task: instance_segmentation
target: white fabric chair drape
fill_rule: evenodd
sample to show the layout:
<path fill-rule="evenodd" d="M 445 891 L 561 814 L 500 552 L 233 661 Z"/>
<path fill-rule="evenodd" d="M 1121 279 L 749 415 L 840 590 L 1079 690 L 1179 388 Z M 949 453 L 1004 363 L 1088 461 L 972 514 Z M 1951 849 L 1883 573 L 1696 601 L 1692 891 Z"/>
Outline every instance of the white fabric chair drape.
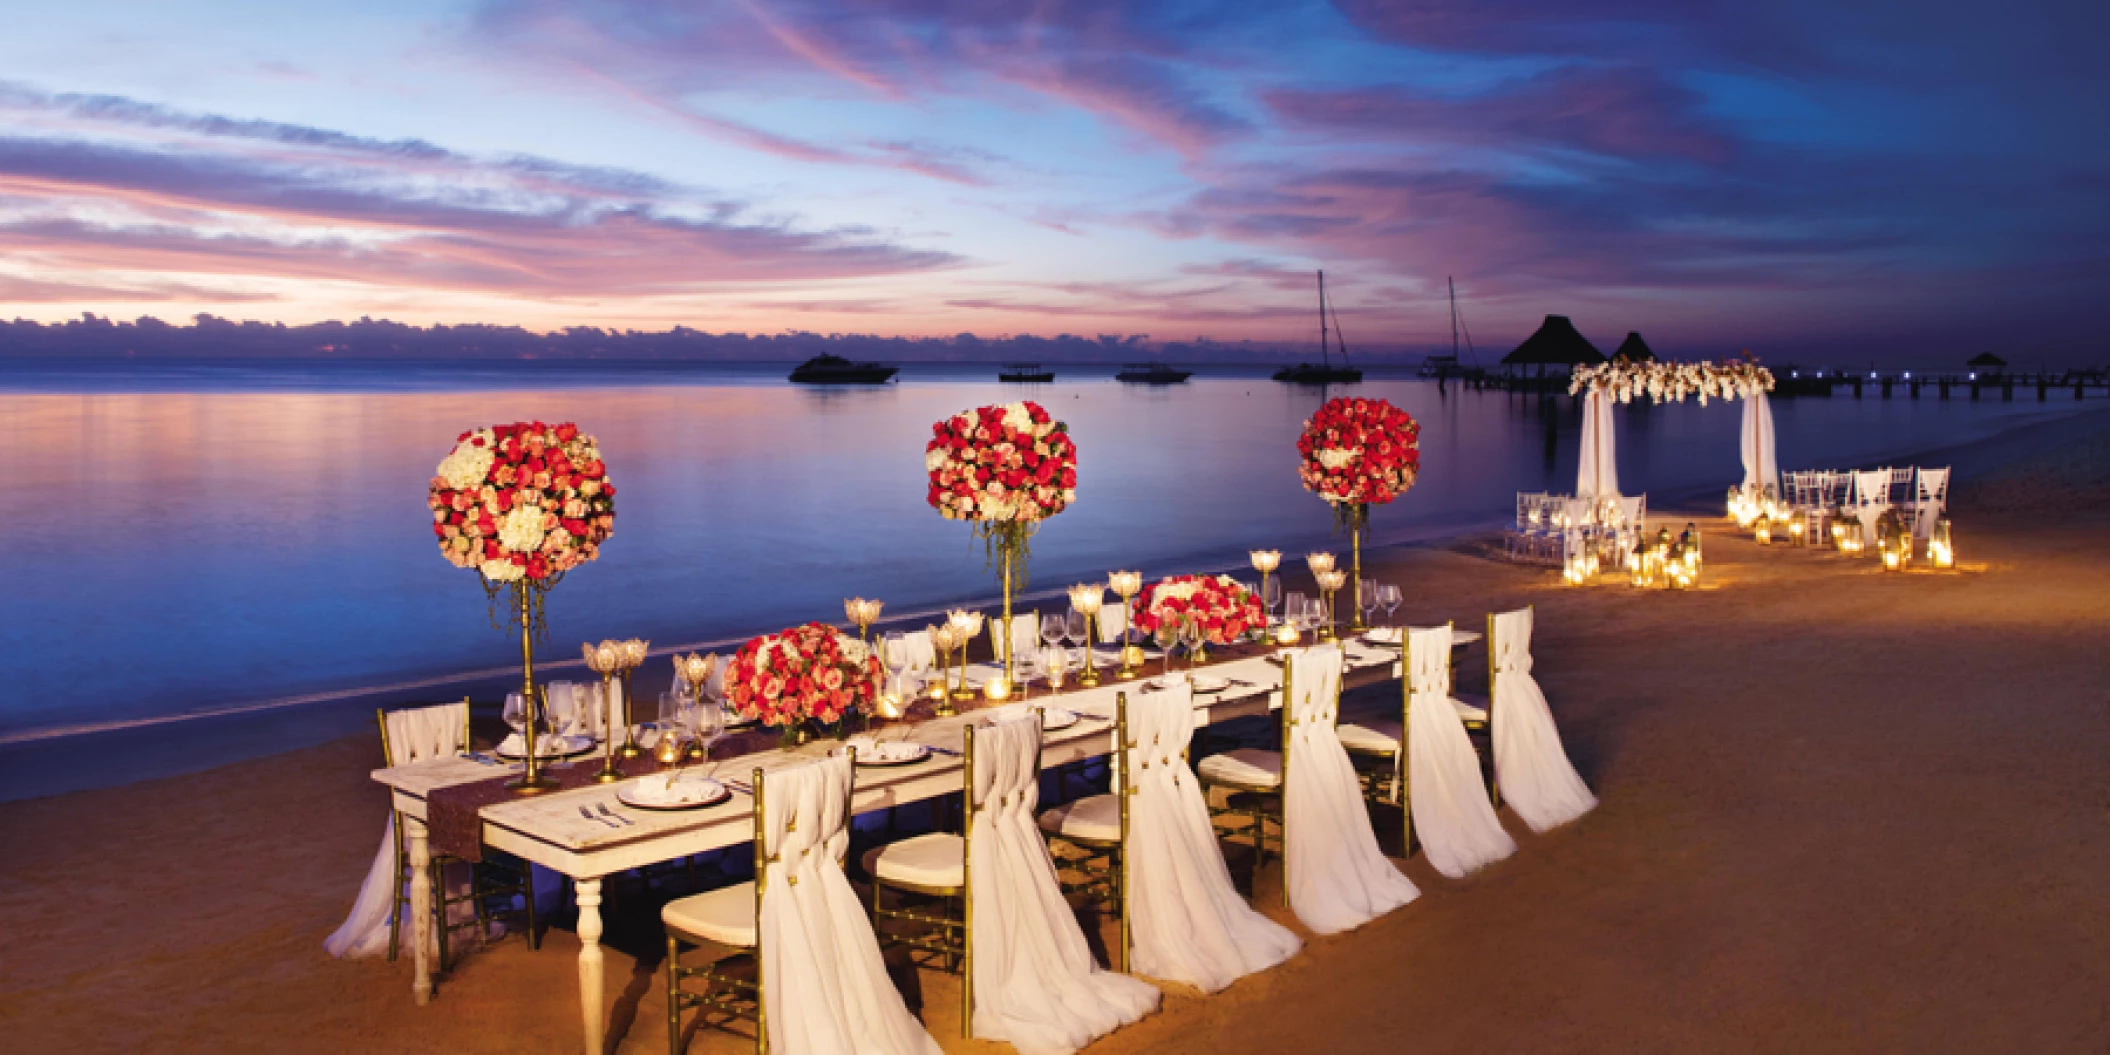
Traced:
<path fill-rule="evenodd" d="M 887 972 L 869 920 L 839 861 L 848 843 L 847 800 L 853 774 L 847 754 L 839 754 L 804 765 L 770 771 L 764 782 L 765 869 L 757 938 L 762 957 L 770 1050 L 807 1055 L 939 1055 L 939 1046 L 908 1010 Z"/>
<path fill-rule="evenodd" d="M 1189 984 L 1208 992 L 1219 991 L 1241 977 L 1280 964 L 1298 951 L 1302 943 L 1293 933 L 1254 911 L 1235 888 L 1210 819 L 1203 791 L 1181 757 L 1195 729 L 1192 687 L 1184 683 L 1173 689 L 1131 697 L 1127 711 L 1129 734 L 1136 747 L 1129 749 L 1127 766 L 1132 782 L 1128 844 L 1133 967 L 1139 974 Z"/>
<path fill-rule="evenodd" d="M 922 685 L 922 676 L 936 669 L 937 665 L 936 651 L 929 630 L 904 633 L 898 642 L 883 641 L 882 646 L 886 651 L 883 661 L 890 667 L 902 667 L 901 684 L 894 686 L 894 691 L 905 696 L 916 691 L 909 684 Z"/>
<path fill-rule="evenodd" d="M 1038 614 L 1033 612 L 1014 614 L 1011 634 L 1014 656 L 1022 661 L 1036 654 L 1040 646 Z M 1003 624 L 1000 617 L 991 617 L 987 622 L 987 630 L 994 662 L 1001 664 L 1004 656 L 1002 643 Z"/>
<path fill-rule="evenodd" d="M 1285 700 L 1290 729 L 1284 767 L 1285 869 L 1291 907 L 1299 919 L 1318 934 L 1329 934 L 1351 929 L 1417 898 L 1419 891 L 1379 850 L 1356 775 L 1335 733 L 1335 713 L 1344 665 L 1340 646 L 1329 644 L 1291 652 L 1291 699 Z"/>
<path fill-rule="evenodd" d="M 1611 400 L 1607 393 L 1594 389 L 1586 393 L 1583 412 L 1582 442 L 1576 496 L 1587 498 L 1615 497 L 1620 494 L 1617 476 Z"/>
<path fill-rule="evenodd" d="M 1408 631 L 1408 776 L 1415 831 L 1432 866 L 1444 875 L 1455 879 L 1515 853 L 1516 843 L 1500 825 L 1481 778 L 1478 760 L 1451 695 L 1450 668 L 1451 630 L 1449 626 Z"/>
<path fill-rule="evenodd" d="M 1037 763 L 1041 749 L 1041 721 L 1036 714 L 976 729 L 974 795 L 978 803 L 970 843 L 969 880 L 975 910 L 973 940 L 974 999 L 973 1032 L 977 1038 L 1008 1041 L 1026 1055 L 1056 1055 L 1072 1051 L 1143 1016 L 1158 1005 L 1158 990 L 1141 980 L 1103 970 L 1094 960 L 1074 913 L 1062 896 L 1052 858 L 1037 826 Z"/>
<path fill-rule="evenodd" d="M 1890 508 L 1889 493 L 1892 473 L 1886 469 L 1854 473 L 1856 514 L 1862 528 L 1864 543 L 1873 547 L 1878 542 L 1876 526 L 1882 514 Z"/>
<path fill-rule="evenodd" d="M 1495 615 L 1490 647 L 1494 662 L 1494 694 L 1492 702 L 1491 733 L 1498 785 L 1511 808 L 1536 832 L 1542 832 L 1575 819 L 1595 807 L 1598 802 L 1568 760 L 1545 698 L 1532 673 L 1531 639 L 1535 613 L 1529 609 Z"/>
<path fill-rule="evenodd" d="M 1744 471 L 1743 488 L 1747 493 L 1754 493 L 1769 486 L 1779 496 L 1781 483 L 1777 460 L 1774 426 L 1768 396 L 1762 391 L 1753 391 L 1744 400 L 1741 434 L 1741 458 Z"/>
<path fill-rule="evenodd" d="M 361 958 L 383 955 L 387 950 L 393 899 L 400 883 L 405 881 L 398 869 L 395 853 L 394 815 L 384 825 L 379 846 L 348 917 L 324 942 L 327 953 L 338 958 Z M 466 724 L 466 701 L 457 703 L 396 711 L 385 715 L 391 760 L 400 764 L 460 753 L 467 748 L 462 741 Z M 413 931 L 406 919 L 398 934 L 407 945 Z M 474 915 L 472 906 L 462 905 L 455 908 L 464 915 Z M 465 877 L 448 877 L 451 885 L 468 882 Z M 436 953 L 436 934 L 430 947 Z"/>
<path fill-rule="evenodd" d="M 1946 467 L 1941 469 L 1918 469 L 1917 474 L 1916 499 L 1913 523 L 1914 535 L 1917 540 L 1930 539 L 1936 521 L 1941 518 L 1945 509 L 1947 485 L 1950 469 Z"/>

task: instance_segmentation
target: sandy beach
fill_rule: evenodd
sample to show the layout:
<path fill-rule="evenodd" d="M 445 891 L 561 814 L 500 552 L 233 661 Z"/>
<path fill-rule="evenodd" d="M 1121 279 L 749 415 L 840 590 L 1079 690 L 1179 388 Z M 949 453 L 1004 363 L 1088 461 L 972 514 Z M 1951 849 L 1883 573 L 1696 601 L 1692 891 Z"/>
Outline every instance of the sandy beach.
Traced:
<path fill-rule="evenodd" d="M 1954 463 L 1958 572 L 1893 575 L 1819 550 L 1766 549 L 1726 533 L 1717 498 L 1693 508 L 1707 535 L 1706 589 L 1680 594 L 1560 586 L 1551 572 L 1503 564 L 1489 538 L 1376 552 L 1377 575 L 1407 586 L 1403 620 L 1480 626 L 1488 611 L 1537 605 L 1537 668 L 1570 752 L 1603 805 L 1572 826 L 1539 836 L 1504 811 L 1520 852 L 1464 881 L 1442 879 L 1418 856 L 1403 863 L 1422 899 L 1351 933 L 1311 941 L 1293 961 L 1208 997 L 1171 987 L 1160 1012 L 1092 1047 L 1092 1052 L 1478 1051 L 2103 1051 L 2110 1043 L 2110 861 L 2103 763 L 2110 721 L 2110 413 L 2099 411 L 2032 426 L 1922 464 Z M 387 796 L 367 777 L 380 755 L 372 732 L 194 774 L 0 805 L 1 1026 L 10 1051 L 553 1052 L 577 1050 L 576 939 L 563 912 L 534 953 L 516 934 L 460 960 L 429 1007 L 411 1006 L 409 961 L 332 961 L 321 941 L 344 917 L 385 821 Z M 611 882 L 607 936 L 611 1051 L 665 1051 L 658 893 Z M 900 979 L 946 1051 L 1010 1051 L 958 1040 L 955 979 L 926 973 Z M 1273 865 L 1260 877 L 1258 905 L 1294 928 L 1275 894 Z M 750 1051 L 745 1041 L 704 1034 L 691 1052 Z M 1389 691 L 1354 697 L 1349 711 L 1397 707 Z M 1398 854 L 1396 814 L 1378 809 L 1377 831 Z"/>

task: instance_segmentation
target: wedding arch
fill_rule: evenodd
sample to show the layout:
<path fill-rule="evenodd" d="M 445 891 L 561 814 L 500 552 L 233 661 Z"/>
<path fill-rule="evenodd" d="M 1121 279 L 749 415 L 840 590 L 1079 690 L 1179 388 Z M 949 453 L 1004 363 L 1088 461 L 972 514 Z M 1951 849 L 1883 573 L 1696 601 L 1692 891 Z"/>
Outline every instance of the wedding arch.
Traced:
<path fill-rule="evenodd" d="M 1577 497 L 1610 498 L 1619 496 L 1611 415 L 1611 405 L 1645 398 L 1658 403 L 1696 398 L 1703 407 L 1711 400 L 1745 400 L 1742 435 L 1743 489 L 1748 492 L 1780 487 L 1773 426 L 1767 393 L 1774 389 L 1773 373 L 1748 356 L 1737 360 L 1687 363 L 1617 358 L 1598 365 L 1578 365 L 1571 374 L 1570 393 L 1585 395 L 1581 457 L 1578 469 Z"/>

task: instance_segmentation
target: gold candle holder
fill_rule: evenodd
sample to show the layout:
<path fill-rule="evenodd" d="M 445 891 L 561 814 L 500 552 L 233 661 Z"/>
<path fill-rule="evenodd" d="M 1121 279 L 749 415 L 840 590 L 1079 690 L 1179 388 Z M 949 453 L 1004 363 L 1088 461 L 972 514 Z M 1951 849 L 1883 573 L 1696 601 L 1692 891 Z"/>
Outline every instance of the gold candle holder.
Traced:
<path fill-rule="evenodd" d="M 967 686 L 967 652 L 971 643 L 981 631 L 985 618 L 981 613 L 967 610 L 953 610 L 948 612 L 948 622 L 954 633 L 956 644 L 956 659 L 958 671 L 958 684 L 951 694 L 951 698 L 955 703 L 971 701 L 976 698 L 976 693 Z"/>
<path fill-rule="evenodd" d="M 1143 649 L 1133 642 L 1134 630 L 1133 600 L 1142 588 L 1142 575 L 1136 571 L 1119 571 L 1109 574 L 1109 587 L 1122 601 L 1124 612 L 1123 646 L 1120 652 L 1120 665 L 1116 676 L 1121 679 L 1134 679 L 1142 673 L 1144 658 Z"/>
<path fill-rule="evenodd" d="M 648 641 L 640 639 L 631 639 L 615 644 L 621 651 L 621 672 L 625 742 L 620 751 L 622 757 L 628 759 L 643 757 L 644 751 L 635 741 L 634 732 L 637 724 L 635 720 L 635 700 L 632 688 L 632 675 L 647 657 L 649 649 Z M 612 703 L 610 709 L 611 721 L 613 716 Z"/>
<path fill-rule="evenodd" d="M 1097 584 L 1077 584 L 1070 587 L 1069 594 L 1072 608 L 1086 617 L 1086 634 L 1083 669 L 1077 681 L 1078 685 L 1086 688 L 1095 687 L 1101 683 L 1094 660 L 1098 626 L 1098 615 L 1103 605 L 1105 588 Z M 1059 684 L 1053 684 L 1052 688 L 1060 688 Z"/>
<path fill-rule="evenodd" d="M 1347 574 L 1338 570 L 1328 570 L 1318 577 L 1322 592 L 1322 601 L 1325 611 L 1324 625 L 1319 635 L 1319 640 L 1326 642 L 1334 642 L 1339 640 L 1335 630 L 1335 606 L 1337 594 L 1341 587 L 1346 584 Z"/>
<path fill-rule="evenodd" d="M 1282 555 L 1279 550 L 1252 550 L 1249 555 L 1253 568 L 1260 573 L 1261 579 L 1259 598 L 1263 606 L 1263 623 L 1255 632 L 1255 639 L 1264 642 L 1268 640 L 1267 589 L 1271 574 L 1279 567 Z"/>
<path fill-rule="evenodd" d="M 847 619 L 856 626 L 860 635 L 860 641 L 869 643 L 868 632 L 870 627 L 879 620 L 883 607 L 883 601 L 860 598 L 851 598 L 844 601 L 844 608 Z"/>
<path fill-rule="evenodd" d="M 622 660 L 621 652 L 610 642 L 604 642 L 598 647 L 590 643 L 582 644 L 582 651 L 587 668 L 602 677 L 604 712 L 608 711 L 608 701 L 612 699 L 611 688 L 615 674 Z M 615 762 L 615 742 L 612 723 L 604 739 L 604 765 L 593 779 L 599 783 L 612 783 L 623 779 L 624 775 Z"/>

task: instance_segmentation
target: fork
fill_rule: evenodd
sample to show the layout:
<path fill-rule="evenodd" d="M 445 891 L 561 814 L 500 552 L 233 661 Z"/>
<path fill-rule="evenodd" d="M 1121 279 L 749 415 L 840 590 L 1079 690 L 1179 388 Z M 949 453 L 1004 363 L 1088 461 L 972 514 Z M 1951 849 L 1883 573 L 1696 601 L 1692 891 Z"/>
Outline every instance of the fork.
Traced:
<path fill-rule="evenodd" d="M 601 817 L 596 815 L 584 805 L 580 805 L 578 808 L 582 816 L 589 820 L 598 821 L 612 828 L 618 828 L 621 826 L 607 818 Z"/>
<path fill-rule="evenodd" d="M 626 817 L 611 811 L 606 802 L 595 804 L 599 812 L 604 818 L 611 818 L 620 822 L 625 826 L 635 825 L 633 821 Z"/>

